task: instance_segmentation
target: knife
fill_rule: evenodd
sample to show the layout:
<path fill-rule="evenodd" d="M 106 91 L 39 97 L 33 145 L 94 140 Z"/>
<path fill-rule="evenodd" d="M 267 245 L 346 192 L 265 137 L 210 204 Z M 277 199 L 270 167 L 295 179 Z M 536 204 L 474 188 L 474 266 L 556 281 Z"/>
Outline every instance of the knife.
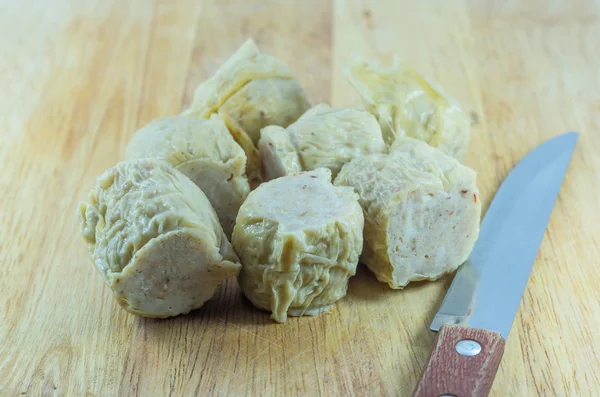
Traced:
<path fill-rule="evenodd" d="M 505 341 L 508 336 L 559 191 L 579 135 L 572 132 L 558 136 L 543 143 L 526 155 L 509 174 L 498 190 L 483 220 L 479 237 L 468 259 L 459 269 L 430 327 L 431 331 L 439 331 L 437 340 L 416 388 L 413 393 L 413 397 L 479 397 L 488 395 L 503 354 Z"/>

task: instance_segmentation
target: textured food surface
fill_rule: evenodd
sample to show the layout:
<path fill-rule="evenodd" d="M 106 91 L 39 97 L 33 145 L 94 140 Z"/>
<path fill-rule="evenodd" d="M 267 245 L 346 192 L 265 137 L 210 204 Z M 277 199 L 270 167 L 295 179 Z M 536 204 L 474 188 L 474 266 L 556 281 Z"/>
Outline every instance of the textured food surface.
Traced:
<path fill-rule="evenodd" d="M 160 158 L 168 162 L 188 177 L 205 193 L 218 216 L 221 225 L 227 236 L 231 235 L 239 208 L 248 194 L 250 187 L 245 173 L 246 157 L 244 152 L 231 136 L 223 121 L 215 117 L 208 120 L 199 120 L 177 116 L 156 119 L 136 132 L 133 136 L 126 150 L 127 159 L 148 158 Z"/>
<path fill-rule="evenodd" d="M 261 138 L 259 142 L 259 146 L 260 156 L 262 161 L 263 177 L 266 182 L 281 176 L 294 174 L 303 171 L 302 166 L 297 152 L 285 128 L 278 126 L 269 126 L 261 129 Z"/>
<path fill-rule="evenodd" d="M 376 63 L 362 62 L 354 62 L 345 69 L 346 76 L 361 97 L 367 110 L 376 116 L 380 124 L 387 144 L 391 145 L 396 138 L 404 136 L 422 140 L 462 162 L 466 155 L 470 138 L 470 123 L 457 101 L 446 93 L 436 84 L 427 80 L 396 58 L 393 67 L 385 67 Z"/>
<path fill-rule="evenodd" d="M 143 159 L 119 163 L 99 176 L 85 203 L 81 203 L 78 210 L 81 233 L 88 245 L 89 251 L 96 267 L 122 307 L 131 313 L 152 317 L 166 317 L 186 313 L 200 306 L 211 297 L 221 281 L 238 273 L 240 267 L 238 258 L 224 234 L 213 209 L 204 193 L 184 175 L 165 161 L 154 159 Z"/>
<path fill-rule="evenodd" d="M 275 125 L 286 127 L 295 121 L 310 107 L 305 94 L 296 79 L 284 78 L 264 78 L 250 81 L 228 99 L 219 109 L 219 113 L 226 113 L 240 124 L 241 128 L 245 131 L 256 145 L 260 137 L 260 131 L 264 126 Z"/>
<path fill-rule="evenodd" d="M 248 83 L 254 80 L 271 78 L 294 79 L 288 67 L 275 58 L 261 53 L 252 39 L 248 39 L 216 72 L 213 76 L 199 85 L 196 89 L 192 103 L 185 113 L 200 118 L 205 118 L 216 112 L 226 101 Z"/>
<path fill-rule="evenodd" d="M 248 178 L 260 182 L 260 159 L 255 147 L 260 136 L 260 129 L 269 125 L 279 125 L 286 126 L 295 121 L 309 106 L 305 93 L 291 73 L 288 67 L 273 57 L 261 54 L 253 40 L 249 39 L 221 66 L 213 76 L 199 85 L 196 89 L 192 105 L 181 114 L 195 118 L 207 118 L 217 113 L 226 123 L 236 141 L 245 150 L 248 160 Z"/>
<path fill-rule="evenodd" d="M 371 155 L 358 158 L 345 165 L 335 181 L 336 185 L 353 187 L 360 197 L 360 202 L 365 214 L 365 246 L 362 259 L 375 274 L 380 281 L 388 283 L 392 288 L 402 288 L 412 281 L 428 279 L 433 280 L 454 270 L 466 260 L 471 251 L 478 236 L 481 207 L 475 172 L 438 150 L 420 141 L 408 138 L 399 138 L 392 147 L 389 155 Z"/>
<path fill-rule="evenodd" d="M 242 261 L 242 270 L 239 277 L 240 285 L 244 293 L 256 307 L 272 312 L 272 319 L 283 323 L 289 315 L 313 315 L 328 310 L 333 303 L 345 296 L 349 277 L 355 274 L 359 256 L 362 250 L 363 215 L 355 193 L 350 188 L 333 186 L 330 181 L 331 173 L 327 168 L 276 179 L 263 184 L 250 194 L 240 209 L 233 235 L 232 242 Z"/>
<path fill-rule="evenodd" d="M 326 104 L 321 104 L 310 109 L 299 119 L 287 129 L 300 157 L 305 170 L 311 170 L 323 167 L 331 170 L 333 178 L 335 177 L 343 165 L 355 157 L 363 154 L 374 153 L 382 153 L 386 151 L 386 147 L 382 137 L 380 126 L 372 115 L 365 111 L 354 109 L 335 109 Z"/>
<path fill-rule="evenodd" d="M 264 174 L 272 178 L 290 174 L 297 172 L 294 167 L 279 167 L 289 163 L 291 148 L 295 148 L 302 170 L 307 171 L 322 168 L 329 168 L 334 178 L 343 165 L 355 157 L 365 154 L 376 153 L 385 153 L 387 149 L 382 137 L 381 129 L 373 115 L 366 111 L 354 109 L 335 109 L 325 104 L 320 104 L 310 109 L 285 130 L 290 138 L 285 139 L 281 130 L 264 131 L 261 139 L 269 142 L 259 143 L 263 164 Z M 272 144 L 276 149 L 271 148 L 268 143 Z M 292 145 L 287 144 L 288 139 Z M 277 140 L 272 136 L 277 135 Z"/>

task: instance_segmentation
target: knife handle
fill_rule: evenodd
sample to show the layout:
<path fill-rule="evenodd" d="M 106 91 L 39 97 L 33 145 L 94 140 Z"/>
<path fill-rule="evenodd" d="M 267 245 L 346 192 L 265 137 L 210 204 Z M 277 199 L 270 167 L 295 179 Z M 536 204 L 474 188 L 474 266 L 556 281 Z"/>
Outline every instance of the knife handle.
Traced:
<path fill-rule="evenodd" d="M 500 333 L 483 329 L 471 328 L 458 325 L 443 325 L 440 329 L 437 340 L 412 397 L 479 397 L 488 396 L 490 390 L 504 351 L 504 339 Z"/>

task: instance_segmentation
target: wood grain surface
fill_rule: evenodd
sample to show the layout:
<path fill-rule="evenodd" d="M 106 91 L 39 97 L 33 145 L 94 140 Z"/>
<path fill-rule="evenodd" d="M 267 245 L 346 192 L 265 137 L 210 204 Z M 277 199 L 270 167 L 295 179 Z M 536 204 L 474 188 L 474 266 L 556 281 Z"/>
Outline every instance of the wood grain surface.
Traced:
<path fill-rule="evenodd" d="M 436 337 L 427 328 L 452 278 L 412 285 L 403 291 L 392 291 L 362 268 L 351 281 L 348 295 L 330 314 L 312 318 L 292 318 L 284 325 L 276 324 L 242 298 L 235 280 L 228 281 L 205 307 L 189 315 L 166 320 L 139 319 L 120 310 L 92 264 L 77 227 L 75 205 L 85 197 L 96 176 L 122 158 L 129 136 L 157 116 L 176 114 L 189 103 L 195 86 L 212 74 L 247 37 L 253 37 L 264 52 L 288 62 L 314 102 L 329 102 L 334 106 L 358 106 L 360 102 L 340 70 L 355 55 L 390 61 L 394 53 L 437 81 L 460 100 L 472 118 L 473 136 L 466 163 L 478 172 L 478 182 L 486 208 L 503 178 L 522 156 L 545 139 L 573 129 L 582 133 L 509 338 L 491 396 L 600 396 L 600 178 L 600 3 L 592 1 L 329 1 L 198 1 L 2 0 L 0 8 L 0 395 L 147 396 L 161 395 L 302 396 L 405 396 L 413 391 Z"/>

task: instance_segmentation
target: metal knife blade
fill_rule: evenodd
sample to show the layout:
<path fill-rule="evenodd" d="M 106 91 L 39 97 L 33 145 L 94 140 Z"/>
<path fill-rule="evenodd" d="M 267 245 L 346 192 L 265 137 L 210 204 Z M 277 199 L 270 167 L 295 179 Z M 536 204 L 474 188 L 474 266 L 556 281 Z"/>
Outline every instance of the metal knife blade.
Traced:
<path fill-rule="evenodd" d="M 479 237 L 467 262 L 459 269 L 443 302 L 430 327 L 434 331 L 438 331 L 443 324 L 458 324 L 470 327 L 497 331 L 506 339 L 509 333 L 534 262 L 578 138 L 578 133 L 566 133 L 543 143 L 526 155 L 509 174 L 497 192 L 483 220 Z"/>

